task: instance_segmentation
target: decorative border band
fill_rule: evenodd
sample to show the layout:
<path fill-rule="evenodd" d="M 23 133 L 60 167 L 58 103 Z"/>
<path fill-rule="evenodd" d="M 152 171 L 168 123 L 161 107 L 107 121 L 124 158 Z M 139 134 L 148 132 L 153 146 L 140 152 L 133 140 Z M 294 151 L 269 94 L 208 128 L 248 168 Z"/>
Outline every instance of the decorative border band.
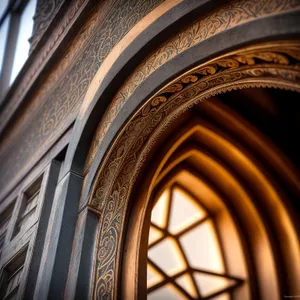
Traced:
<path fill-rule="evenodd" d="M 219 57 L 197 67 L 182 75 L 167 85 L 147 101 L 125 125 L 108 152 L 100 167 L 92 189 L 89 206 L 100 215 L 98 238 L 98 242 L 94 274 L 94 299 L 100 299 L 104 298 L 115 299 L 118 286 L 118 274 L 120 274 L 120 261 L 124 231 L 125 219 L 132 189 L 141 169 L 144 165 L 150 152 L 161 133 L 180 115 L 195 104 L 203 101 L 215 95 L 236 89 L 251 87 L 269 87 L 286 89 L 300 92 L 300 42 L 295 40 L 290 42 L 280 42 L 263 44 L 242 49 Z"/>

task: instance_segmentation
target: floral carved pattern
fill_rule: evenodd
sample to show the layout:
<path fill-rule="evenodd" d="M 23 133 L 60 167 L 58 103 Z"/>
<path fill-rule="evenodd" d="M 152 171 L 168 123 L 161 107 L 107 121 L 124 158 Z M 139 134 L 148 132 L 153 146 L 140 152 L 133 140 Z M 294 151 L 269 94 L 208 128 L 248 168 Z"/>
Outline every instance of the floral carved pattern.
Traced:
<path fill-rule="evenodd" d="M 119 90 L 111 102 L 99 125 L 95 134 L 86 167 L 87 172 L 93 160 L 99 146 L 110 125 L 126 101 L 133 93 L 138 86 L 150 75 L 162 65 L 184 51 L 209 38 L 221 32 L 239 25 L 253 20 L 259 18 L 298 8 L 300 7 L 300 2 L 291 0 L 278 1 L 268 0 L 259 1 L 247 0 L 237 0 L 217 9 L 205 17 L 196 22 L 169 40 L 147 58 L 136 69 Z"/>
<path fill-rule="evenodd" d="M 39 89 L 35 89 L 30 105 L 26 106 L 21 118 L 11 126 L 10 131 L 5 137 L 5 147 L 0 148 L 0 160 L 3 162 L 0 167 L 2 174 L 0 178 L 0 189 L 16 178 L 16 173 L 20 176 L 26 172 L 37 159 L 37 157 L 43 155 L 70 125 L 75 119 L 81 103 L 88 88 L 95 74 L 110 51 L 137 22 L 162 2 L 162 0 L 109 0 L 105 1 L 96 1 L 91 16 L 82 27 L 76 38 L 71 43 L 63 57 L 44 81 Z M 89 0 L 75 0 L 70 3 L 69 9 L 62 21 L 62 25 L 57 28 L 58 32 L 56 43 L 60 41 L 60 29 L 68 28 Z M 36 76 L 36 72 L 34 69 L 32 74 L 24 77 L 24 82 L 12 98 L 17 99 L 24 97 L 26 91 Z M 41 58 L 36 59 L 35 64 L 39 69 L 44 62 L 43 51 Z M 16 143 L 20 143 L 23 147 L 15 147 Z M 5 117 L 0 118 L 0 125 Z M 5 108 L 9 111 L 9 103 Z"/>
<path fill-rule="evenodd" d="M 118 286 L 118 274 L 120 274 L 120 256 L 122 252 L 121 242 L 124 236 L 123 230 L 131 191 L 141 169 L 147 160 L 148 155 L 159 136 L 173 120 L 193 105 L 220 93 L 248 87 L 272 87 L 292 90 L 300 92 L 300 42 L 286 42 L 263 44 L 246 48 L 218 57 L 189 71 L 167 85 L 146 102 L 125 125 L 108 152 L 100 167 L 90 196 L 89 205 L 93 210 L 98 212 L 100 217 L 94 274 L 94 299 L 115 299 Z"/>

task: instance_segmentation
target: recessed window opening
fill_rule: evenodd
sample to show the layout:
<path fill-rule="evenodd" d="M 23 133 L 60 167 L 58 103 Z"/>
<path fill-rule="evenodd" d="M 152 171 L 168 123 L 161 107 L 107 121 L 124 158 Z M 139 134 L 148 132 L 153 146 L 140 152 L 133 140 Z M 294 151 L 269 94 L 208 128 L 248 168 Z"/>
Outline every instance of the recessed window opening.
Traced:
<path fill-rule="evenodd" d="M 15 236 L 20 232 L 24 232 L 28 229 L 35 223 L 36 220 L 37 204 L 38 206 L 40 188 L 42 183 L 42 177 L 40 177 L 27 189 L 23 195 L 23 196 L 20 213 L 17 222 L 15 229 L 14 236 Z"/>
<path fill-rule="evenodd" d="M 7 230 L 9 222 L 11 218 L 14 206 L 14 202 L 16 201 L 13 201 L 13 203 L 9 205 L 9 206 L 0 216 L 0 257 L 2 252 L 2 251 L 4 243 Z"/>
<path fill-rule="evenodd" d="M 3 275 L 2 277 L 1 292 L 1 296 L 3 300 L 7 300 L 16 299 L 18 290 L 22 279 L 23 269 L 26 257 L 27 249 L 26 247 L 26 249 L 21 251 L 4 269 Z"/>

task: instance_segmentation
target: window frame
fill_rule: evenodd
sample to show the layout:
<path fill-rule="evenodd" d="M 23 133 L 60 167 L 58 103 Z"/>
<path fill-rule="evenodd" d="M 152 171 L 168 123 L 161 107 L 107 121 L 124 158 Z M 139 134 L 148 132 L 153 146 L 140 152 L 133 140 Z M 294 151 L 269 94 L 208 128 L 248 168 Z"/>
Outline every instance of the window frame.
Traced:
<path fill-rule="evenodd" d="M 29 264 L 27 263 L 29 254 L 30 243 L 25 243 L 17 252 L 13 253 L 5 263 L 1 266 L 0 277 L 1 278 L 0 285 L 0 296 L 2 296 L 3 290 L 2 290 L 6 275 L 7 269 L 10 265 L 14 263 L 21 255 L 25 255 L 23 266 L 22 264 L 23 271 L 22 278 L 24 275 L 25 279 L 27 276 Z M 18 286 L 18 288 L 16 292 L 17 298 L 18 298 L 22 296 L 23 282 L 26 280 L 22 280 Z M 11 295 L 6 295 L 9 296 Z"/>
<path fill-rule="evenodd" d="M 44 239 L 46 233 L 56 186 L 59 174 L 61 163 L 53 159 L 42 171 L 37 174 L 32 174 L 28 176 L 25 181 L 14 190 L 0 206 L 0 211 L 3 212 L 14 202 L 14 207 L 8 225 L 4 242 L 2 253 L 0 257 L 0 287 L 2 290 L 3 278 L 5 270 L 21 252 L 27 249 L 23 273 L 23 279 L 19 286 L 17 293 L 17 298 L 22 298 L 28 289 L 34 289 L 39 268 L 39 263 L 43 249 Z M 41 178 L 39 190 L 38 202 L 36 206 L 36 215 L 30 226 L 23 231 L 18 232 L 14 237 L 14 232 L 19 220 L 20 212 L 22 207 L 22 203 L 26 197 L 26 191 L 36 184 Z M 28 281 L 35 284 L 33 287 L 27 287 Z"/>
<path fill-rule="evenodd" d="M 2 98 L 7 92 L 18 76 L 11 82 L 10 81 L 12 74 L 13 67 L 17 44 L 20 27 L 20 23 L 22 15 L 27 5 L 29 5 L 30 0 L 9 0 L 8 5 L 0 19 L 0 27 L 5 22 L 6 18 L 10 18 L 9 21 L 7 35 L 5 44 L 4 48 L 2 66 L 0 72 L 0 98 Z M 20 73 L 24 65 L 23 65 L 18 74 Z"/>
<path fill-rule="evenodd" d="M 188 231 L 195 229 L 210 220 L 214 232 L 218 249 L 220 253 L 220 258 L 222 262 L 224 270 L 220 272 L 212 271 L 211 274 L 215 273 L 219 273 L 220 277 L 234 280 L 236 283 L 223 290 L 222 289 L 218 295 L 217 291 L 215 296 L 209 295 L 201 295 L 202 299 L 221 296 L 226 293 L 230 295 L 238 288 L 249 280 L 246 276 L 236 276 L 232 275 L 228 267 L 228 262 L 225 255 L 226 249 L 221 237 L 222 233 L 219 231 L 220 215 L 215 211 L 210 210 L 197 195 L 179 180 L 180 175 L 186 172 L 192 176 L 196 177 L 194 172 L 186 166 L 182 166 L 173 168 L 166 177 L 161 180 L 163 181 L 157 183 L 152 193 L 147 209 L 152 213 L 153 208 L 163 193 L 167 190 L 169 190 L 169 196 L 172 202 L 172 190 L 177 189 L 181 190 L 200 206 L 206 212 L 206 216 L 202 218 L 198 226 L 196 221 L 193 225 L 186 227 L 191 229 Z M 188 270 L 193 269 L 189 263 L 186 270 L 178 273 L 188 274 Z M 156 284 L 152 287 L 147 287 L 147 297 L 153 288 Z M 241 239 L 240 241 L 240 250 L 244 254 L 245 249 L 243 249 Z M 151 217 L 147 222 L 147 226 L 152 224 Z M 241 263 L 246 264 L 246 260 L 239 262 Z M 173 278 L 173 275 L 169 276 L 166 278 Z M 225 214 L 231 214 L 226 210 Z M 240 240 L 240 235 L 236 237 Z M 168 215 L 171 213 L 168 210 Z M 175 281 L 171 279 L 170 282 Z"/>

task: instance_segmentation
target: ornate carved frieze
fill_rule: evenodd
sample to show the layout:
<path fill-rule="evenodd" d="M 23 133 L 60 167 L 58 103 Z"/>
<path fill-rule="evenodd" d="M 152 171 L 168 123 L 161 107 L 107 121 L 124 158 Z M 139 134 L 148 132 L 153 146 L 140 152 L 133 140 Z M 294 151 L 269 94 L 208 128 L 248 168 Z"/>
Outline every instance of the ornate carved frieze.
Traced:
<path fill-rule="evenodd" d="M 59 72 L 54 71 L 32 98 L 32 102 L 24 110 L 24 116 L 12 127 L 1 145 L 0 153 L 1 167 L 0 189 L 16 176 L 16 169 L 20 174 L 36 160 L 38 155 L 42 155 L 45 151 L 61 134 L 71 123 L 75 118 L 80 105 L 92 79 L 109 52 L 132 27 L 137 22 L 157 6 L 163 0 L 110 0 L 103 2 L 99 2 L 98 8 L 95 12 L 96 19 L 91 20 L 73 43 L 73 51 L 67 53 L 62 62 L 58 67 Z M 81 53 L 76 52 L 78 44 L 82 46 Z M 16 146 L 22 144 L 22 147 Z M 73 13 L 77 13 L 76 9 Z"/>
<path fill-rule="evenodd" d="M 137 177 L 158 137 L 173 120 L 193 105 L 220 93 L 247 87 L 272 87 L 292 90 L 300 92 L 300 41 L 263 44 L 242 49 L 216 58 L 189 71 L 164 87 L 143 105 L 125 125 L 107 154 L 100 167 L 90 196 L 89 205 L 94 211 L 98 211 L 100 218 L 98 236 L 98 243 L 94 275 L 94 299 L 100 299 L 104 298 L 111 299 L 115 297 L 118 285 L 118 277 L 120 265 L 121 245 L 127 207 L 130 198 L 130 194 Z"/>
<path fill-rule="evenodd" d="M 72 3 L 65 12 L 63 17 L 52 32 L 51 36 L 39 51 L 32 64 L 12 95 L 8 103 L 1 112 L 0 125 L 1 130 L 6 123 L 8 118 L 16 103 L 20 103 L 20 99 L 23 99 L 26 95 L 39 74 L 45 66 L 45 64 L 50 58 L 56 49 L 70 27 L 74 21 L 78 16 L 81 12 L 84 6 L 89 0 L 81 1 L 83 0 L 79 0 L 71 2 Z M 59 76 L 61 68 L 58 63 L 50 72 L 56 72 Z M 77 48 L 70 50 L 70 47 L 66 52 L 79 53 Z M 41 88 L 44 92 L 43 86 Z M 51 85 L 54 85 L 53 81 Z"/>
<path fill-rule="evenodd" d="M 154 52 L 140 65 L 136 69 L 129 77 L 117 93 L 108 108 L 99 125 L 93 141 L 86 167 L 87 171 L 93 160 L 95 154 L 101 142 L 111 123 L 120 110 L 122 106 L 139 85 L 150 75 L 162 65 L 173 58 L 177 55 L 216 34 L 243 23 L 251 21 L 258 18 L 264 17 L 297 8 L 300 8 L 300 3 L 296 1 L 284 0 L 286 1 L 271 1 L 265 0 L 261 1 L 245 0 L 236 0 L 216 10 L 193 24 L 163 44 L 159 49 Z"/>

